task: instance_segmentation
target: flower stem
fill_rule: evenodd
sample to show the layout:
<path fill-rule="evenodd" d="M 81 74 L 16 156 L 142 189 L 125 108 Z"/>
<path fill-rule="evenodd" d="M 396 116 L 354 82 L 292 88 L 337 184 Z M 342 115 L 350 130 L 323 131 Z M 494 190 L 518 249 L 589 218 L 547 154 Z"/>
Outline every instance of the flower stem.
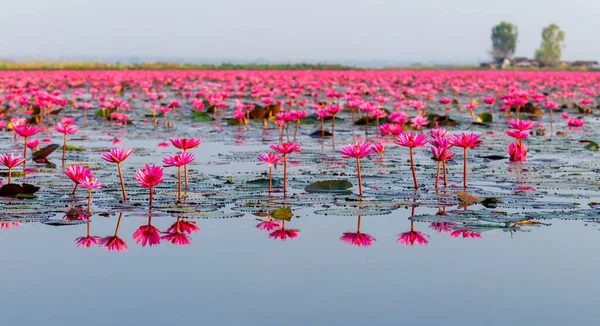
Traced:
<path fill-rule="evenodd" d="M 269 194 L 271 194 L 272 190 L 272 165 L 269 165 Z"/>
<path fill-rule="evenodd" d="M 25 142 L 24 145 L 24 158 L 23 167 L 23 171 L 26 177 L 26 171 L 27 153 L 27 138 L 29 137 L 24 137 Z"/>
<path fill-rule="evenodd" d="M 413 149 L 411 146 L 409 149 L 410 157 L 411 169 L 413 177 L 415 190 L 416 190 L 419 188 L 416 176 L 415 168 L 414 164 L 413 153 Z"/>
<path fill-rule="evenodd" d="M 10 167 L 7 169 L 9 170 L 8 173 L 8 184 L 11 184 L 12 168 Z"/>
<path fill-rule="evenodd" d="M 464 151 L 464 161 L 463 178 L 464 188 L 468 187 L 467 186 L 467 149 L 465 146 Z"/>
<path fill-rule="evenodd" d="M 126 191 L 124 186 L 124 182 L 121 168 L 120 163 L 117 163 L 118 170 L 120 182 L 122 190 L 124 202 L 125 201 L 127 200 L 127 196 Z"/>
<path fill-rule="evenodd" d="M 284 196 L 287 191 L 287 154 L 285 154 L 283 155 L 284 163 L 284 173 L 283 171 L 284 179 Z"/>
<path fill-rule="evenodd" d="M 88 191 L 88 195 L 87 210 L 88 216 L 92 215 L 91 214 L 91 201 L 92 191 L 90 188 Z"/>
<path fill-rule="evenodd" d="M 177 168 L 177 172 L 178 176 L 177 175 L 178 181 L 178 201 L 181 201 L 181 167 L 178 166 Z"/>
<path fill-rule="evenodd" d="M 438 188 L 440 172 L 440 169 L 441 161 L 438 161 L 437 164 L 437 171 L 435 183 L 435 187 Z"/>
<path fill-rule="evenodd" d="M 151 210 L 152 207 L 153 195 L 153 191 L 152 187 L 149 187 L 149 193 L 150 191 L 149 198 L 149 206 Z"/>
<path fill-rule="evenodd" d="M 360 159 L 358 158 L 356 158 L 357 162 L 358 179 L 359 189 L 359 196 L 361 196 L 363 195 L 362 184 L 361 172 L 360 163 Z"/>
<path fill-rule="evenodd" d="M 76 183 L 72 193 L 72 196 L 75 196 L 76 192 L 76 191 L 78 188 L 79 183 Z"/>

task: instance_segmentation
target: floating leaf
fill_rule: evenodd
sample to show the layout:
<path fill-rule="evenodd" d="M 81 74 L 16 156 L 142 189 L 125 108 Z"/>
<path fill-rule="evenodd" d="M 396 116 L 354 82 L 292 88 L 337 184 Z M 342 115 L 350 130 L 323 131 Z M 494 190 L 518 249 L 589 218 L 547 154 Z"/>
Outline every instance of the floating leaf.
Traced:
<path fill-rule="evenodd" d="M 346 180 L 327 180 L 325 181 L 319 181 L 311 184 L 305 187 L 305 191 L 311 193 L 342 193 L 347 194 L 351 192 L 347 190 L 352 187 L 352 183 Z"/>
<path fill-rule="evenodd" d="M 600 148 L 598 144 L 595 142 L 591 141 L 586 145 L 584 147 L 585 149 L 591 151 L 598 151 Z"/>
<path fill-rule="evenodd" d="M 271 217 L 275 219 L 280 220 L 290 221 L 291 219 L 294 215 L 292 212 L 291 207 L 285 207 L 274 210 L 271 214 Z"/>
<path fill-rule="evenodd" d="M 480 203 L 481 201 L 481 200 L 473 196 L 468 193 L 459 191 L 457 195 L 460 201 L 466 203 Z"/>
<path fill-rule="evenodd" d="M 481 202 L 482 205 L 488 208 L 496 208 L 498 203 L 502 203 L 503 202 L 499 199 L 491 197 L 492 198 L 486 198 L 483 200 Z"/>
<path fill-rule="evenodd" d="M 493 117 L 489 112 L 485 112 L 478 115 L 477 120 L 480 123 L 492 123 L 493 121 Z"/>
<path fill-rule="evenodd" d="M 194 111 L 192 114 L 192 118 L 196 121 L 201 122 L 212 121 L 213 119 L 213 117 L 212 117 L 205 112 L 199 111 Z"/>

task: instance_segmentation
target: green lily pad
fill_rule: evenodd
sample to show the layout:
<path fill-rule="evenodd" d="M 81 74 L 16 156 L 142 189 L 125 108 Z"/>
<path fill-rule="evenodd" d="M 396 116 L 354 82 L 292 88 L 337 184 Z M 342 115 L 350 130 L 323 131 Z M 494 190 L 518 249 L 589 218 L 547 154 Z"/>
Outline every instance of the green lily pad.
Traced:
<path fill-rule="evenodd" d="M 271 214 L 271 217 L 274 219 L 281 220 L 290 221 L 291 219 L 294 215 L 292 212 L 291 207 L 285 207 L 274 210 Z"/>
<path fill-rule="evenodd" d="M 477 120 L 480 123 L 492 123 L 493 121 L 493 117 L 490 113 L 486 112 L 485 112 L 478 115 Z"/>
<path fill-rule="evenodd" d="M 346 194 L 351 192 L 347 190 L 352 187 L 352 183 L 346 180 L 327 180 L 325 181 L 321 181 L 315 182 L 305 187 L 305 191 L 309 193 L 341 193 Z"/>
<path fill-rule="evenodd" d="M 212 117 L 205 112 L 199 111 L 195 111 L 192 113 L 192 117 L 195 121 L 200 122 L 212 121 L 213 119 L 213 117 Z"/>

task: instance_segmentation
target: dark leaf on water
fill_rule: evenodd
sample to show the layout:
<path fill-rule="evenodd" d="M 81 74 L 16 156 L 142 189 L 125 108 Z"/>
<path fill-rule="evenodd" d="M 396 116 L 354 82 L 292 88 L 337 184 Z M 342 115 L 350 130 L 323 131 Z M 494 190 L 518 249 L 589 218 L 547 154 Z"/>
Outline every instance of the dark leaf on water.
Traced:
<path fill-rule="evenodd" d="M 290 221 L 291 219 L 294 215 L 292 212 L 291 207 L 285 207 L 274 210 L 271 214 L 271 217 L 274 219 L 281 220 Z"/>
<path fill-rule="evenodd" d="M 328 180 L 326 181 L 321 181 L 313 183 L 305 187 L 305 191 L 312 193 L 349 193 L 348 189 L 352 187 L 352 183 L 346 180 Z"/>
<path fill-rule="evenodd" d="M 40 150 L 33 153 L 32 156 L 33 161 L 39 163 L 45 163 L 47 162 L 46 158 L 58 148 L 59 148 L 59 144 L 52 144 L 40 149 Z"/>

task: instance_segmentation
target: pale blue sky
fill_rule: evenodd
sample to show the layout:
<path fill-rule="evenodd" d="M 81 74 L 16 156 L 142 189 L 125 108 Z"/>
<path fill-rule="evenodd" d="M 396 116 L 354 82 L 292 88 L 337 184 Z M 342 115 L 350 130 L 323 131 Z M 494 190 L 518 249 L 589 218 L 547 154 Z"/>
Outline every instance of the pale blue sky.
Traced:
<path fill-rule="evenodd" d="M 600 59 L 600 43 L 597 36 L 600 31 L 600 0 L 548 0 L 544 1 L 510 0 L 497 1 L 481 0 L 457 0 L 453 1 L 431 0 L 310 0 L 296 1 L 274 0 L 221 0 L 217 1 L 187 0 L 5 0 L 0 7 L 0 57 L 15 56 L 43 57 L 84 56 L 110 57 L 119 56 L 155 57 L 159 56 L 195 59 L 263 59 L 277 61 L 311 61 L 382 60 L 405 61 L 475 62 L 486 58 L 490 45 L 490 27 L 503 19 L 517 24 L 520 31 L 517 56 L 532 56 L 540 41 L 541 28 L 554 22 L 566 32 L 566 46 L 562 59 Z"/>

